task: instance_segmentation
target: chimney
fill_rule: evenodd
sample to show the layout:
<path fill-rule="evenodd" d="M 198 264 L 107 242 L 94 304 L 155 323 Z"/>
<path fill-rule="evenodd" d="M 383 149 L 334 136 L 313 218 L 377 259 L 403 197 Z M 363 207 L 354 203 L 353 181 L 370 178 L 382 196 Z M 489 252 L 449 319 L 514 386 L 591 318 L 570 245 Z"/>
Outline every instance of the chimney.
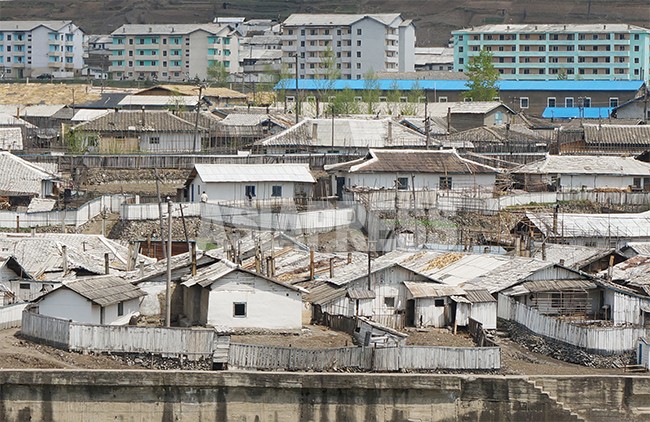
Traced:
<path fill-rule="evenodd" d="M 565 259 L 560 259 L 559 261 L 559 265 L 564 266 L 565 264 Z"/>
<path fill-rule="evenodd" d="M 312 141 L 316 141 L 318 138 L 318 123 L 314 122 L 312 122 L 312 128 L 311 137 Z"/>
<path fill-rule="evenodd" d="M 61 249 L 62 251 L 62 263 L 63 273 L 64 275 L 67 274 L 68 270 L 67 249 L 67 247 L 66 245 L 62 245 Z"/>
<path fill-rule="evenodd" d="M 109 253 L 105 253 L 104 256 L 104 264 L 105 274 L 109 274 Z"/>
<path fill-rule="evenodd" d="M 392 143 L 393 136 L 392 120 L 388 120 L 387 135 L 387 140 L 389 144 Z"/>
<path fill-rule="evenodd" d="M 451 113 L 451 107 L 448 107 L 447 112 L 447 132 L 449 135 L 450 131 L 450 127 Z"/>
<path fill-rule="evenodd" d="M 144 129 L 145 125 L 145 108 L 146 107 L 142 106 L 141 123 L 141 125 Z"/>
<path fill-rule="evenodd" d="M 608 279 L 611 283 L 612 279 L 614 262 L 615 258 L 614 255 L 611 255 L 609 260 L 608 273 Z"/>

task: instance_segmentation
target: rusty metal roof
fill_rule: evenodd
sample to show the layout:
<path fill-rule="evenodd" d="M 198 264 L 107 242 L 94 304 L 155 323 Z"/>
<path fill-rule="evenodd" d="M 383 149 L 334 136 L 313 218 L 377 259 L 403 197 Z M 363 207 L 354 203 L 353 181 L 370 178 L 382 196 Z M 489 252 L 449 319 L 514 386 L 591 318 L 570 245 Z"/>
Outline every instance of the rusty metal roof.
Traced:
<path fill-rule="evenodd" d="M 466 292 L 461 287 L 440 284 L 436 283 L 416 282 L 409 282 L 405 281 L 403 283 L 413 298 L 430 298 L 450 296 L 456 295 L 460 296 L 464 296 Z"/>

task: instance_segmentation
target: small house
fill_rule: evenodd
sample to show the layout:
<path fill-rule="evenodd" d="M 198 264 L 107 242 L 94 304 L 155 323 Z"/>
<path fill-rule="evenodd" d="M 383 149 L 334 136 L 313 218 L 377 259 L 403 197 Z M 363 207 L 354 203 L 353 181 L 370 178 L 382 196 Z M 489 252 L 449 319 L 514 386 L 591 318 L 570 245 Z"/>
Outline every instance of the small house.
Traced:
<path fill-rule="evenodd" d="M 5 151 L 0 151 L 0 196 L 6 197 L 11 205 L 28 205 L 31 198 L 35 197 L 44 198 L 58 194 L 58 182 L 62 179 L 58 175 L 50 171 L 46 166 L 42 166 L 25 160 Z"/>
<path fill-rule="evenodd" d="M 128 323 L 130 317 L 138 313 L 141 300 L 146 293 L 129 282 L 115 276 L 96 277 L 80 279 L 68 282 L 42 296 L 38 301 L 39 314 L 47 316 L 65 319 L 83 323 L 105 325 L 120 325 Z"/>
<path fill-rule="evenodd" d="M 580 191 L 592 191 L 601 189 L 625 191 L 643 191 L 650 190 L 650 164 L 636 160 L 632 157 L 547 155 L 545 159 L 521 166 L 510 172 L 517 186 L 530 192 L 551 190 L 563 192 Z"/>
<path fill-rule="evenodd" d="M 305 290 L 244 269 L 229 261 L 224 260 L 199 270 L 196 275 L 183 282 L 183 314 L 193 324 L 213 326 L 220 331 L 251 331 L 262 330 L 293 331 L 300 330 L 302 326 L 302 296 Z"/>
<path fill-rule="evenodd" d="M 463 102 L 436 102 L 428 104 L 428 115 L 433 116 L 446 118 L 449 120 L 449 124 L 457 130 L 462 131 L 484 126 L 488 127 L 505 125 L 510 123 L 512 118 L 516 114 L 513 110 L 504 104 L 498 101 L 465 101 Z"/>
<path fill-rule="evenodd" d="M 299 198 L 311 198 L 315 180 L 311 173 L 307 164 L 195 164 L 185 184 L 185 197 L 190 202 L 199 202 L 204 191 L 206 193 L 210 202 L 219 201 L 233 201 Z"/>

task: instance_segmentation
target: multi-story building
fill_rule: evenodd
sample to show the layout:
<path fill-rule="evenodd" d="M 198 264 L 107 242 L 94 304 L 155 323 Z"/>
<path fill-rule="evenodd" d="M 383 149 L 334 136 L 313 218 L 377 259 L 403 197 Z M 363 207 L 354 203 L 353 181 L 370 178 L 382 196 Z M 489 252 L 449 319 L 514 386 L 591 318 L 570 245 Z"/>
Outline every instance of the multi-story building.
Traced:
<path fill-rule="evenodd" d="M 79 27 L 70 21 L 0 21 L 0 78 L 19 78 L 34 77 L 44 74 L 50 74 L 56 77 L 72 77 L 79 74 L 83 67 L 83 41 L 84 33 Z"/>
<path fill-rule="evenodd" d="M 624 24 L 572 24 L 568 25 L 554 24 L 524 25 L 486 25 L 452 32 L 454 49 L 454 70 L 462 72 L 471 58 L 479 54 L 482 49 L 492 53 L 494 64 L 501 74 L 501 79 L 564 79 L 601 79 L 650 80 L 650 29 Z"/>
<path fill-rule="evenodd" d="M 414 71 L 415 55 L 415 27 L 411 20 L 404 20 L 400 14 L 292 14 L 282 25 L 282 37 L 283 63 L 290 73 L 296 73 L 296 61 L 298 68 L 297 75 L 303 79 L 319 79 L 332 74 L 332 70 L 328 63 L 332 63 L 340 72 L 340 77 L 344 79 L 360 79 L 369 72 L 401 72 Z"/>
<path fill-rule="evenodd" d="M 111 58 L 110 74 L 112 79 L 175 81 L 185 81 L 195 79 L 205 80 L 208 75 L 208 68 L 218 62 L 230 73 L 239 73 L 239 36 L 231 26 L 212 23 L 205 24 L 158 24 L 154 25 L 138 24 L 123 25 L 112 33 Z"/>

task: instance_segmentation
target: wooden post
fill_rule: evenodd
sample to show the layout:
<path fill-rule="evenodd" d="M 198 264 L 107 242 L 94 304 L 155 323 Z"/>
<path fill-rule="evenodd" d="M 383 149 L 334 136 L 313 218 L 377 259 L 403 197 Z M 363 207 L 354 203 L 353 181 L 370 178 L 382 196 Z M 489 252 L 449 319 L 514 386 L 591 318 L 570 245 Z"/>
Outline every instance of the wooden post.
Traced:
<path fill-rule="evenodd" d="M 16 215 L 16 233 L 19 233 L 20 229 L 20 219 L 19 215 Z"/>
<path fill-rule="evenodd" d="M 314 278 L 314 248 L 312 247 L 310 247 L 309 254 L 309 276 L 310 280 L 313 280 Z"/>
<path fill-rule="evenodd" d="M 167 249 L 166 257 L 167 261 L 166 293 L 166 311 L 165 326 L 170 328 L 171 324 L 171 259 L 172 253 L 171 249 L 172 227 L 172 201 L 168 199 L 168 211 L 167 222 L 168 226 Z M 161 232 L 161 242 L 164 237 Z"/>
<path fill-rule="evenodd" d="M 192 276 L 195 276 L 197 272 L 197 268 L 196 247 L 196 243 L 195 241 L 190 243 L 191 249 L 191 257 L 192 263 L 191 270 Z"/>
<path fill-rule="evenodd" d="M 334 259 L 332 256 L 329 260 L 329 275 L 331 280 L 334 276 L 334 268 L 333 263 Z"/>
<path fill-rule="evenodd" d="M 104 266 L 105 274 L 109 274 L 109 253 L 105 253 L 104 256 Z"/>
<path fill-rule="evenodd" d="M 64 277 L 67 273 L 68 271 L 67 250 L 67 246 L 66 245 L 62 245 L 61 247 L 62 253 L 62 265 L 63 273 Z"/>

